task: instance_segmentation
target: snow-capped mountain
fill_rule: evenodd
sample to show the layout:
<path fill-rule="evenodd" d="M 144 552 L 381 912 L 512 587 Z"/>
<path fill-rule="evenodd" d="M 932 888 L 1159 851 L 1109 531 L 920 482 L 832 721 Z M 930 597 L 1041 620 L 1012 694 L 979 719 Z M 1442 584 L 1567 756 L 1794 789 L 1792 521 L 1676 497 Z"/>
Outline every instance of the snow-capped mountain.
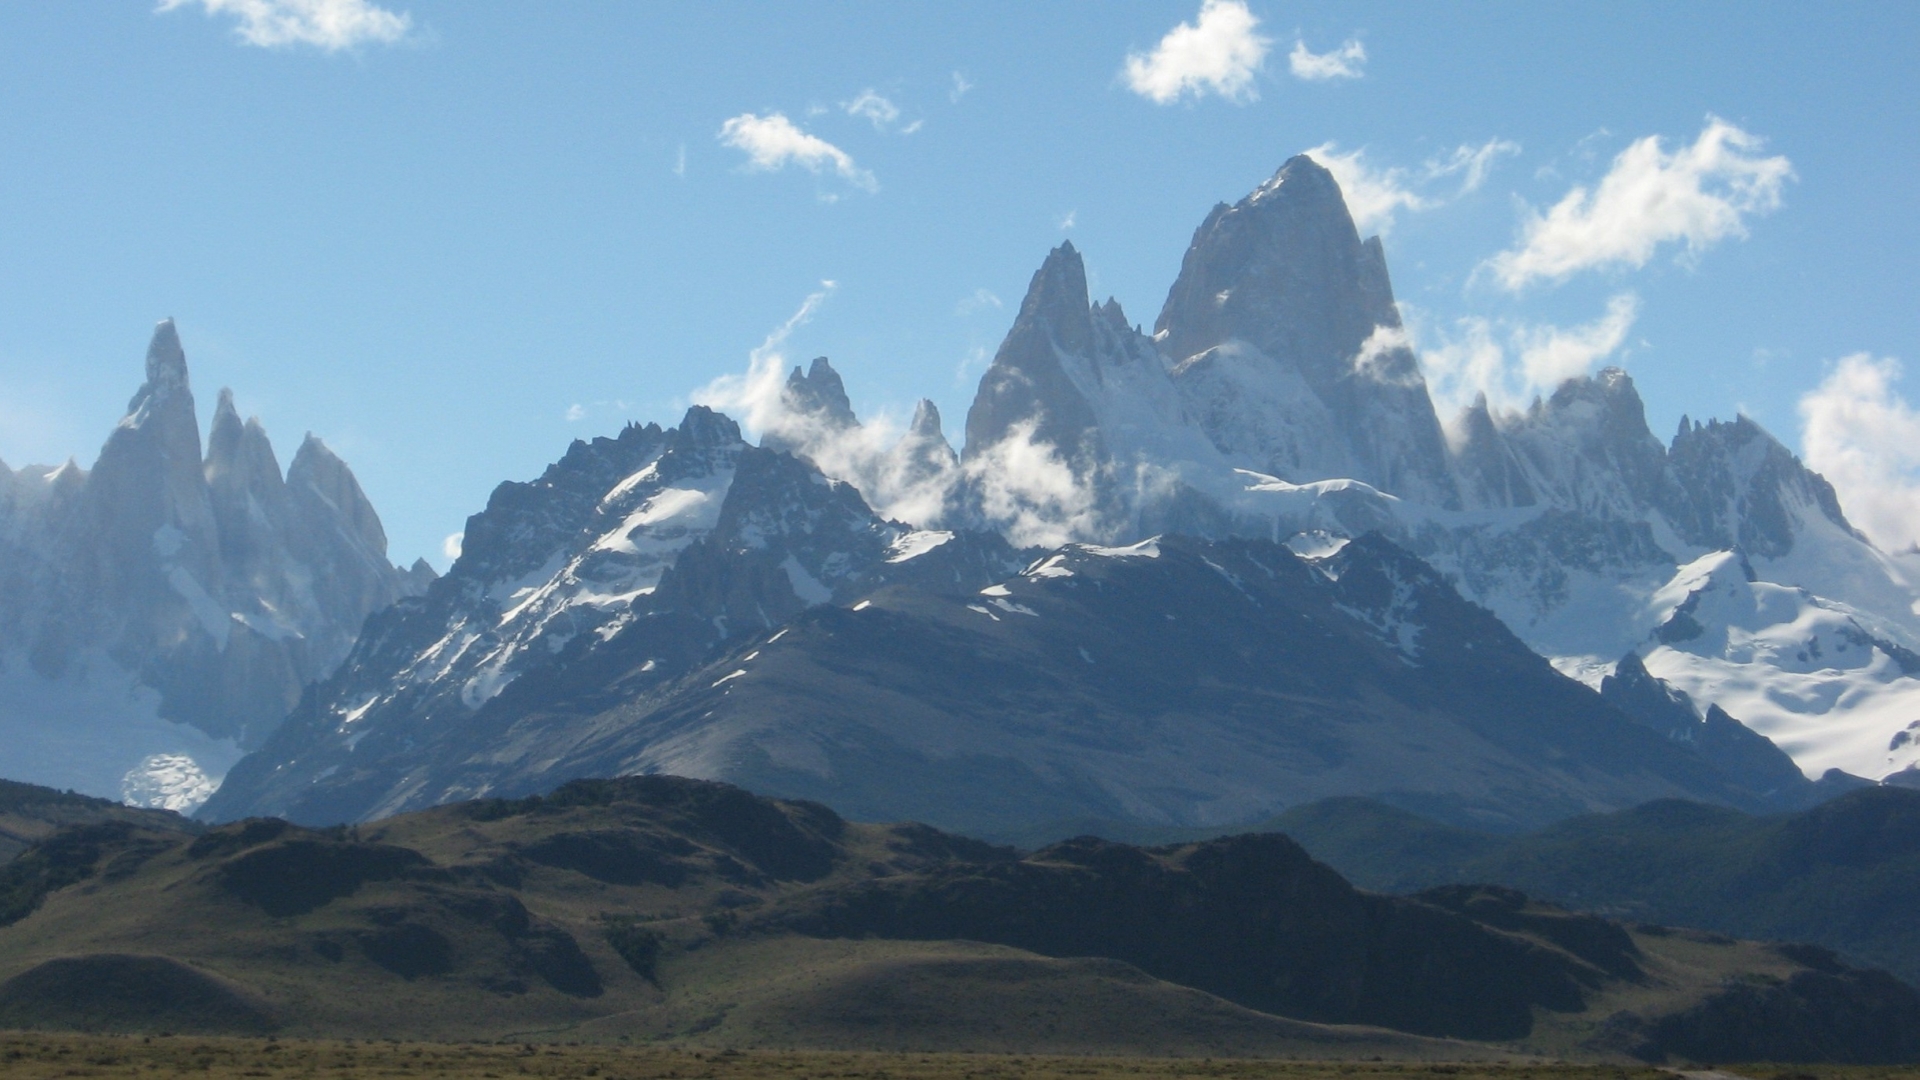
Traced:
<path fill-rule="evenodd" d="M 1701 714 L 1713 705 L 1775 739 L 1813 776 L 1833 767 L 1874 778 L 1920 763 L 1920 728 L 1920 680 L 1909 658 L 1920 644 L 1920 582 L 1850 526 L 1830 486 L 1751 420 L 1684 424 L 1669 445 L 1652 435 L 1630 377 L 1615 368 L 1572 380 L 1522 413 L 1495 412 L 1480 400 L 1444 435 L 1396 313 L 1380 241 L 1360 239 L 1330 173 L 1302 155 L 1236 205 L 1216 207 L 1197 232 L 1151 337 L 1128 325 L 1116 302 L 1091 303 L 1080 254 L 1068 243 L 1053 251 L 1035 276 L 1008 338 L 985 375 L 968 418 L 967 469 L 953 482 L 974 491 L 1004 487 L 991 465 L 1024 454 L 1069 468 L 1083 495 L 1072 513 L 1034 501 L 971 499 L 983 518 L 1008 529 L 1036 515 L 1056 523 L 1056 536 L 1118 545 L 1170 530 L 1209 536 L 1389 535 L 1442 570 L 1467 596 L 1491 608 L 1533 647 L 1595 686 L 1628 651 L 1684 690 Z M 1701 560 L 1747 567 L 1746 598 L 1715 613 L 1716 625 L 1683 640 L 1665 626 L 1700 582 Z"/>
<path fill-rule="evenodd" d="M 0 469 L 0 775 L 176 809 L 198 806 L 242 752 L 262 743 L 311 681 L 327 674 L 347 655 L 367 615 L 425 584 L 433 572 L 422 563 L 405 572 L 387 563 L 380 521 L 344 462 L 309 434 L 283 477 L 268 437 L 257 420 L 241 421 L 228 391 L 220 393 L 204 457 L 187 363 L 170 319 L 157 326 L 146 356 L 146 378 L 89 472 L 74 464 Z"/>
<path fill-rule="evenodd" d="M 846 602 L 888 582 L 910 582 L 935 592 L 976 590 L 1015 571 L 1020 561 L 998 534 L 921 531 L 876 516 L 853 488 L 788 453 L 746 444 L 732 419 L 695 405 L 675 429 L 630 425 L 616 437 L 577 443 L 533 483 L 504 483 L 468 522 L 462 554 L 444 578 L 372 619 L 353 654 L 332 678 L 316 686 L 266 747 L 236 768 L 203 813 L 216 819 L 267 813 L 311 821 L 363 819 L 481 795 L 538 791 L 584 774 L 566 763 L 606 732 L 580 720 L 581 701 L 603 705 L 682 677 L 726 643 L 773 630 L 813 605 Z M 814 384 L 840 387 L 829 363 L 814 363 Z"/>
<path fill-rule="evenodd" d="M 1378 535 L 1291 549 L 1268 540 L 1157 539 L 1119 548 L 1077 544 L 1019 559 L 997 534 L 915 530 L 873 514 L 856 491 L 789 453 L 748 446 L 727 419 L 696 406 L 676 430 L 630 427 L 617 438 L 577 444 L 535 484 L 504 484 L 469 526 L 467 550 L 444 579 L 374 618 L 355 652 L 258 752 L 237 766 L 202 814 L 217 819 L 269 814 L 315 823 L 371 819 L 462 798 L 528 795 L 578 777 L 664 772 L 820 799 L 856 815 L 1002 833 L 1089 818 L 1190 825 L 1235 823 L 1329 794 L 1370 794 L 1450 820 L 1509 829 L 1670 795 L 1758 809 L 1798 806 L 1817 797 L 1811 781 L 1717 762 L 1562 675 L 1415 557 Z"/>
<path fill-rule="evenodd" d="M 277 814 L 314 822 L 363 819 L 467 797 L 532 793 L 577 776 L 664 770 L 825 799 L 845 811 L 995 828 L 1071 815 L 1199 824 L 1251 819 L 1313 796 L 1371 792 L 1450 817 L 1510 826 L 1670 793 L 1752 808 L 1802 806 L 1850 783 L 1832 767 L 1875 779 L 1918 757 L 1915 593 L 1897 566 L 1849 526 L 1830 487 L 1751 421 L 1685 425 L 1670 445 L 1652 436 L 1631 379 L 1615 368 L 1569 382 L 1522 414 L 1476 406 L 1443 430 L 1398 320 L 1380 242 L 1360 239 L 1330 174 L 1304 156 L 1201 226 L 1152 335 L 1129 323 L 1117 302 L 1091 303 L 1080 253 L 1065 243 L 1044 260 L 967 416 L 965 453 L 954 454 L 929 403 L 894 444 L 861 425 L 839 376 L 823 357 L 754 398 L 760 447 L 723 415 L 695 406 L 677 428 L 638 427 L 573 447 L 536 482 L 503 484 L 467 528 L 464 553 L 446 577 L 374 617 L 351 655 L 207 804 L 208 817 Z M 1589 689 L 1552 672 L 1464 595 Z"/>

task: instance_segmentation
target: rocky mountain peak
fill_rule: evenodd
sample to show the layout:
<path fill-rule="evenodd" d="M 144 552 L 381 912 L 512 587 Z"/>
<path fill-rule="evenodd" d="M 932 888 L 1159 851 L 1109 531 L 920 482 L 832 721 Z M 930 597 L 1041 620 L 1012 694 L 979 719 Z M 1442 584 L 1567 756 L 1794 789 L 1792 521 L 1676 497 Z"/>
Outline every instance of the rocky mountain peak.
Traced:
<path fill-rule="evenodd" d="M 694 405 L 687 410 L 678 426 L 670 432 L 673 449 L 682 452 L 692 452 L 735 446 L 743 441 L 739 425 L 729 417 L 706 406 Z M 839 383 L 836 375 L 833 382 Z"/>
<path fill-rule="evenodd" d="M 223 486 L 254 493 L 257 498 L 262 492 L 282 488 L 282 476 L 268 436 L 256 417 L 242 422 L 234 405 L 231 389 L 222 388 L 208 438 L 204 468 L 208 484 L 218 492 Z"/>
<path fill-rule="evenodd" d="M 1333 174 L 1303 154 L 1238 203 L 1215 209 L 1195 233 L 1155 326 L 1155 341 L 1171 363 L 1194 412 L 1205 417 L 1208 434 L 1224 454 L 1256 458 L 1251 466 L 1295 482 L 1346 476 L 1394 494 L 1445 507 L 1459 503 L 1442 436 L 1418 363 L 1405 341 L 1378 240 L 1362 243 Z M 1286 430 L 1307 416 L 1326 430 L 1290 440 Z"/>
<path fill-rule="evenodd" d="M 1064 241 L 1058 248 L 1053 248 L 1031 281 L 1016 323 L 1027 322 L 1048 333 L 1061 350 L 1074 353 L 1085 353 L 1092 344 L 1089 296 L 1083 259 L 1071 241 Z"/>
<path fill-rule="evenodd" d="M 1032 279 L 1014 323 L 979 386 L 967 418 L 965 455 L 971 457 L 1004 440 L 1020 425 L 1032 424 L 1032 439 L 1055 446 L 1070 461 L 1097 453 L 1098 435 L 1093 411 L 1061 363 L 1061 355 L 1089 356 L 1096 347 L 1083 260 L 1069 240 L 1052 250 Z"/>
<path fill-rule="evenodd" d="M 384 559 L 388 543 L 377 514 L 349 467 L 316 435 L 308 432 L 287 471 L 285 484 L 297 502 L 306 504 L 323 520 L 330 520 L 366 553 Z"/>
<path fill-rule="evenodd" d="M 1333 174 L 1304 154 L 1291 159 L 1269 180 L 1238 203 L 1212 213 L 1194 235 L 1179 276 L 1154 326 L 1164 349 L 1176 361 L 1235 338 L 1255 346 L 1275 360 L 1298 364 L 1316 385 L 1338 378 L 1376 326 L 1399 327 L 1390 289 L 1381 290 L 1383 263 L 1365 250 Z"/>
<path fill-rule="evenodd" d="M 1823 518 L 1849 535 L 1855 534 L 1829 481 L 1808 469 L 1795 455 L 1757 423 L 1743 415 L 1732 421 L 1695 422 L 1678 433 L 1667 455 L 1677 486 L 1663 508 L 1684 540 L 1708 548 L 1740 547 L 1762 558 L 1778 558 L 1791 552 L 1803 518 Z"/>
<path fill-rule="evenodd" d="M 940 438 L 944 441 L 941 418 L 938 408 L 930 399 L 921 398 L 917 403 L 909 425 L 909 434 L 918 438 Z"/>
<path fill-rule="evenodd" d="M 842 380 L 825 355 L 814 359 L 804 375 L 800 366 L 794 366 L 782 394 L 789 408 L 836 428 L 854 427 L 858 424 Z"/>
<path fill-rule="evenodd" d="M 145 360 L 146 383 L 143 390 L 157 394 L 168 390 L 188 389 L 188 374 L 186 358 L 173 320 L 169 318 L 159 321 L 151 338 Z"/>

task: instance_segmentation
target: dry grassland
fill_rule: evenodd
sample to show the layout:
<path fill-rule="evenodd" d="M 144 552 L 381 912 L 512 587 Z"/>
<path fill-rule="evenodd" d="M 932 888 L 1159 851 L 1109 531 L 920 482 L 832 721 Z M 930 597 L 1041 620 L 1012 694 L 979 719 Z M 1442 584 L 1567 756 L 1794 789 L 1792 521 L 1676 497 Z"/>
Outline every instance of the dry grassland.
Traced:
<path fill-rule="evenodd" d="M 0 1079 L 21 1080 L 186 1076 L 217 1080 L 344 1080 L 410 1078 L 438 1080 L 943 1080 L 1450 1080 L 1678 1080 L 1674 1072 L 1646 1067 L 1525 1063 L 1455 1064 L 937 1054 L 699 1050 L 521 1043 L 511 1045 L 0 1033 Z M 1910 1067 L 1728 1067 L 1717 1076 L 1770 1080 L 1908 1080 L 1920 1074 Z"/>

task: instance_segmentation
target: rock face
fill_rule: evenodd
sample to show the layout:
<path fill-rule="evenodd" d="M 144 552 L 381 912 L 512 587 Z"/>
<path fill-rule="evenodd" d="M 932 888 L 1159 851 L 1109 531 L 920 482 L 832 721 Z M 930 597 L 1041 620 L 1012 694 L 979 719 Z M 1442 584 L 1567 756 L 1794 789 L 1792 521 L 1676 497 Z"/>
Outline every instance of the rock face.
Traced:
<path fill-rule="evenodd" d="M 1333 175 L 1306 155 L 1293 157 L 1267 182 L 1233 206 L 1218 205 L 1199 227 L 1155 326 L 1155 338 L 1196 417 L 1221 452 L 1293 483 L 1343 476 L 1441 508 L 1458 503 L 1442 435 L 1416 359 L 1404 338 L 1379 238 L 1360 240 Z"/>
<path fill-rule="evenodd" d="M 241 422 L 229 391 L 221 391 L 204 458 L 184 351 L 171 320 L 159 323 L 147 352 L 145 380 L 88 473 L 71 463 L 56 469 L 30 467 L 8 477 L 0 518 L 9 571 L 0 582 L 0 696 L 7 700 L 8 775 L 115 797 L 142 791 L 152 803 L 190 809 L 244 747 L 259 746 L 297 700 L 303 684 L 328 674 L 346 655 L 367 615 L 414 589 L 431 570 L 402 571 L 387 563 L 380 521 L 346 465 L 318 439 L 308 435 L 283 479 L 271 444 L 257 420 Z M 170 777 L 157 790 L 139 770 L 149 765 Z"/>
<path fill-rule="evenodd" d="M 715 418 L 697 409 L 676 433 L 641 430 L 575 450 L 539 484 L 539 503 L 586 474 L 627 502 L 592 512 L 583 527 L 521 512 L 556 527 L 513 531 L 527 543 L 509 560 L 482 543 L 426 594 L 379 615 L 341 672 L 317 687 L 264 749 L 237 767 L 202 814 L 217 820 L 271 814 L 313 824 L 374 819 L 467 796 L 536 794 L 570 778 L 658 773 L 718 779 L 826 802 L 862 819 L 912 818 L 998 836 L 1086 818 L 1200 826 L 1250 820 L 1294 802 L 1366 792 L 1447 820 L 1507 830 L 1670 795 L 1758 809 L 1780 804 L 1773 790 L 1621 715 L 1589 689 L 1562 676 L 1417 559 L 1375 535 L 1306 559 L 1271 541 L 1158 540 L 1120 549 L 1070 545 L 1019 566 L 996 536 L 911 531 L 873 516 L 850 485 L 831 483 L 803 461 L 724 438 L 702 447 L 732 472 L 709 526 L 668 539 L 639 531 L 701 481 L 675 458 L 687 430 L 715 430 Z M 613 534 L 649 550 L 682 545 L 649 592 L 629 578 L 579 591 L 572 553 L 606 551 Z M 469 526 L 469 536 L 502 536 L 496 515 L 526 489 L 510 485 Z M 540 566 L 511 593 L 495 584 L 498 566 Z M 622 441 L 651 448 L 601 472 L 586 463 L 622 452 Z M 542 558 L 541 534 L 559 546 Z"/>
<path fill-rule="evenodd" d="M 608 773 L 605 764 L 580 749 L 614 738 L 581 711 L 675 683 L 727 644 L 772 631 L 814 605 L 849 602 L 888 582 L 915 582 L 945 592 L 976 590 L 1018 569 L 1017 556 L 998 535 L 918 531 L 875 515 L 855 489 L 789 453 L 746 444 L 733 420 L 695 405 L 676 428 L 629 426 L 616 437 L 576 443 L 534 483 L 503 483 L 467 525 L 462 555 L 443 579 L 376 616 L 344 665 L 304 697 L 289 724 L 231 773 L 202 815 L 218 819 L 268 814 L 306 821 L 358 820 L 480 795 L 544 791 L 569 778 Z M 815 363 L 813 386 L 839 387 L 829 365 Z"/>

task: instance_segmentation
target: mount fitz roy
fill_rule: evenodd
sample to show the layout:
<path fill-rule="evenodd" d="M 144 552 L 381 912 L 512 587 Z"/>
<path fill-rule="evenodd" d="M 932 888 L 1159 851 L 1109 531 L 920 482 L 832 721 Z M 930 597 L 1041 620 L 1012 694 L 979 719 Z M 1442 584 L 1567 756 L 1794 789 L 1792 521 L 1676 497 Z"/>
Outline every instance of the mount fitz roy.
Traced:
<path fill-rule="evenodd" d="M 1332 794 L 1368 794 L 1440 819 L 1506 830 L 1672 795 L 1757 810 L 1798 807 L 1906 767 L 1918 751 L 1896 734 L 1920 712 L 1914 588 L 1847 521 L 1830 487 L 1751 421 L 1686 425 L 1670 447 L 1651 436 L 1631 380 L 1616 368 L 1570 382 L 1523 414 L 1476 407 L 1443 428 L 1400 325 L 1380 241 L 1360 239 L 1331 174 L 1300 156 L 1237 205 L 1216 207 L 1199 229 L 1152 334 L 1130 324 L 1116 302 L 1091 303 L 1080 253 L 1066 243 L 1046 257 L 968 413 L 964 452 L 954 453 L 929 402 L 896 446 L 873 452 L 838 375 L 824 358 L 790 372 L 757 448 L 724 416 L 697 406 L 672 430 L 649 425 L 575 445 L 536 482 L 502 484 L 467 528 L 464 552 L 446 577 L 374 617 L 351 655 L 225 783 L 203 812 L 216 820 L 264 813 L 309 822 L 364 820 L 460 799 L 541 792 L 573 777 L 672 772 L 824 801 L 860 818 L 920 820 L 994 836 L 1091 819 L 1194 825 L 1234 824 Z"/>
<path fill-rule="evenodd" d="M 0 469 L 0 769 L 7 776 L 184 811 L 199 805 L 240 753 L 261 744 L 312 681 L 330 672 L 351 650 L 365 616 L 420 588 L 434 575 L 422 562 L 405 572 L 389 564 L 380 520 L 345 463 L 309 434 L 284 474 L 258 420 L 241 421 L 228 390 L 220 393 L 204 455 L 186 360 L 172 320 L 159 323 L 147 351 L 144 381 L 89 471 L 74 464 Z"/>
<path fill-rule="evenodd" d="M 1900 566 L 1851 528 L 1830 486 L 1752 421 L 1685 423 L 1670 445 L 1652 436 L 1630 379 L 1616 368 L 1571 381 L 1521 414 L 1477 405 L 1443 426 L 1400 324 L 1381 242 L 1359 237 L 1331 174 L 1299 156 L 1243 200 L 1207 215 L 1150 335 L 1113 302 L 1091 303 L 1080 253 L 1064 243 L 1041 266 L 966 418 L 965 448 L 956 454 L 928 402 L 896 445 L 876 451 L 829 362 L 792 369 L 754 447 L 727 416 L 695 406 L 676 427 L 640 426 L 574 446 L 538 480 L 498 487 L 447 576 L 373 614 L 344 662 L 319 670 L 287 720 L 232 771 L 202 813 L 216 819 L 268 813 L 314 823 L 373 818 L 462 798 L 542 792 L 575 777 L 657 772 L 733 781 L 771 794 L 813 797 L 861 818 L 909 818 L 997 836 L 1086 819 L 1229 825 L 1333 794 L 1366 794 L 1448 821 L 1509 830 L 1671 795 L 1756 810 L 1798 807 L 1920 761 L 1920 596 Z"/>
<path fill-rule="evenodd" d="M 1217 206 L 1197 231 L 1151 336 L 1129 327 L 1116 302 L 1090 305 L 1079 254 L 1067 243 L 1047 257 L 969 413 L 967 459 L 985 463 L 1024 438 L 1054 446 L 1086 496 L 1077 534 L 1117 544 L 1167 530 L 1209 535 L 1352 537 L 1377 530 L 1419 555 L 1565 671 L 1596 687 L 1627 652 L 1688 697 L 1703 723 L 1711 705 L 1775 740 L 1812 776 L 1833 768 L 1877 779 L 1920 763 L 1920 593 L 1913 570 L 1879 551 L 1848 523 L 1831 486 L 1750 419 L 1683 424 L 1669 446 L 1650 433 L 1632 380 L 1616 367 L 1569 381 L 1522 413 L 1496 413 L 1481 399 L 1443 432 L 1397 316 L 1379 239 L 1360 240 L 1331 174 L 1302 155 L 1238 204 Z"/>

